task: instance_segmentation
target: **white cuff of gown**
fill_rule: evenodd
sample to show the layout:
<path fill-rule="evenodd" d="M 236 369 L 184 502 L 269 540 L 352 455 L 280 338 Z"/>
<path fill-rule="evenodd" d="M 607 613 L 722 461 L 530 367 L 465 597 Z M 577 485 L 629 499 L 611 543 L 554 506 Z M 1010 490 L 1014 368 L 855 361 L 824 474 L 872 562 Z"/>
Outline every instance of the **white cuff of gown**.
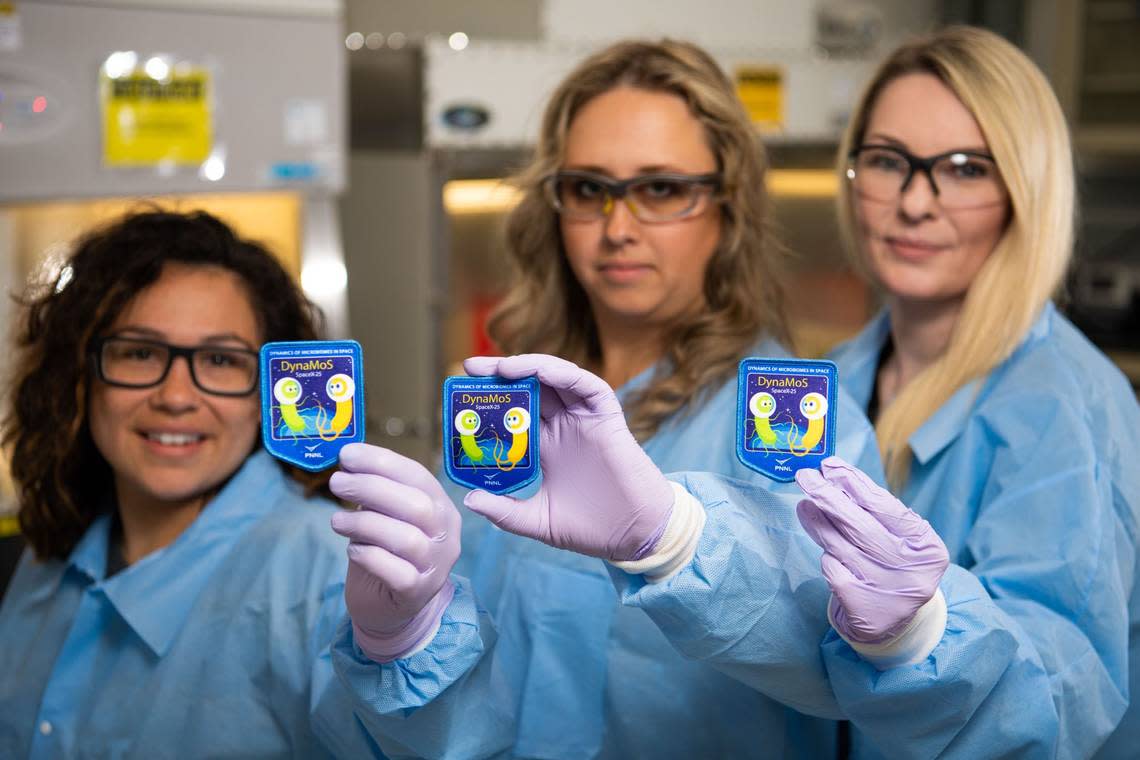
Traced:
<path fill-rule="evenodd" d="M 440 629 L 442 621 L 442 612 L 425 637 L 418 643 L 408 650 L 392 660 L 391 661 L 408 658 L 426 649 L 432 642 Z"/>
<path fill-rule="evenodd" d="M 614 566 L 631 575 L 644 575 L 648 583 L 659 583 L 669 579 L 691 562 L 706 522 L 706 513 L 702 503 L 678 483 L 670 481 L 675 495 L 673 509 L 666 527 L 653 552 L 637 561 L 611 561 Z"/>
<path fill-rule="evenodd" d="M 933 597 L 920 607 L 911 621 L 899 635 L 889 641 L 876 644 L 859 643 L 848 639 L 839 632 L 831 615 L 830 604 L 828 613 L 829 621 L 843 639 L 864 659 L 880 670 L 917 664 L 926 659 L 942 639 L 947 623 L 947 605 L 941 589 L 937 589 Z"/>

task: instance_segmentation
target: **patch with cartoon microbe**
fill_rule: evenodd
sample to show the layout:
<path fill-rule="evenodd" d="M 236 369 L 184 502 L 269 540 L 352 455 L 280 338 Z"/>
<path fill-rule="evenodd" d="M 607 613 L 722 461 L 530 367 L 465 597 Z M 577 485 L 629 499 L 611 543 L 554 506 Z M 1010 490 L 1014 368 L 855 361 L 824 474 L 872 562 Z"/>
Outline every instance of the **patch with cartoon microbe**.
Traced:
<path fill-rule="evenodd" d="M 364 441 L 363 365 L 360 344 L 350 340 L 276 342 L 264 344 L 260 353 L 262 417 L 262 437 L 265 448 L 275 457 L 309 471 L 318 471 L 337 464 L 340 450 L 347 443 Z"/>
<path fill-rule="evenodd" d="M 759 358 L 747 358 L 740 363 L 738 374 L 738 397 L 736 427 L 736 453 L 744 465 L 774 480 L 786 482 L 792 481 L 798 469 L 818 467 L 824 458 L 832 455 L 835 447 L 838 373 L 834 362 L 819 360 L 790 360 Z"/>
<path fill-rule="evenodd" d="M 443 449 L 445 470 L 449 478 L 461 485 L 498 494 L 513 492 L 533 482 L 539 474 L 538 432 L 539 408 L 539 384 L 533 377 L 512 381 L 494 377 L 447 377 L 443 385 Z"/>

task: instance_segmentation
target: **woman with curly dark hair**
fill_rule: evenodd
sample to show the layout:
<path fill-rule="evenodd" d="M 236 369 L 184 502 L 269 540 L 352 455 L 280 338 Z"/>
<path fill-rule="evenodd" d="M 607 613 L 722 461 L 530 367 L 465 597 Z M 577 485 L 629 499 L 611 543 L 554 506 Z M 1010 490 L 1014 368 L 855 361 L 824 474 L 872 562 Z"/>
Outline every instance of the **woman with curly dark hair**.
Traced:
<path fill-rule="evenodd" d="M 58 278 L 23 299 L 11 400 L 2 432 L 19 498 L 19 521 L 30 550 L 25 552 L 0 610 L 0 744 L 16 755 L 76 756 L 82 752 L 133 756 L 320 755 L 349 741 L 348 708 L 336 705 L 340 687 L 321 657 L 343 612 L 344 543 L 328 529 L 327 481 L 276 463 L 259 450 L 258 349 L 264 341 L 315 339 L 315 311 L 273 256 L 207 213 L 136 213 L 83 237 Z M 328 706 L 327 740 L 319 741 L 310 705 Z"/>

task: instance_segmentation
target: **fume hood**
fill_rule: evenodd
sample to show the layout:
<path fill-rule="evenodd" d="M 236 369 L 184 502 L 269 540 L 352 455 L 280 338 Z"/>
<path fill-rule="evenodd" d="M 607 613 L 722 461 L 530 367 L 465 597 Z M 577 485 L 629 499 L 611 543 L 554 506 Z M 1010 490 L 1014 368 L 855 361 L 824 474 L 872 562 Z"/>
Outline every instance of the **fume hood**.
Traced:
<path fill-rule="evenodd" d="M 39 268 L 57 266 L 71 240 L 87 228 L 148 200 L 179 209 L 205 208 L 230 222 L 241 234 L 266 242 L 324 309 L 333 335 L 347 334 L 346 277 L 335 199 L 345 186 L 346 81 L 341 0 L 235 0 L 231 2 L 176 0 L 42 0 L 5 4 L 0 19 L 0 276 L 5 294 L 0 310 L 0 333 L 9 334 L 10 294 Z"/>

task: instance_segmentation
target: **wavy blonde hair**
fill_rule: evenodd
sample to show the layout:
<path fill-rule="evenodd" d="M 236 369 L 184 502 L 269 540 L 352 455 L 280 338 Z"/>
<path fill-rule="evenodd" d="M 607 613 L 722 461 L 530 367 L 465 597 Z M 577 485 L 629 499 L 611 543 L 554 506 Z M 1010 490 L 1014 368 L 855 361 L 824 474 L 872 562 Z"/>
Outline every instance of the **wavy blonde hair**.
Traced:
<path fill-rule="evenodd" d="M 1006 229 L 969 288 L 945 353 L 913 379 L 880 415 L 875 428 L 891 486 L 900 490 L 909 477 L 912 454 L 908 442 L 912 434 L 961 387 L 991 371 L 1012 354 L 1049 300 L 1058 292 L 1071 259 L 1075 216 L 1074 170 L 1068 129 L 1060 106 L 1044 75 L 1020 50 L 992 32 L 972 27 L 952 26 L 902 45 L 882 63 L 859 100 L 840 146 L 838 166 L 842 186 L 838 198 L 840 224 L 845 241 L 861 270 L 869 276 L 869 266 L 859 244 L 853 191 L 844 177 L 849 150 L 860 145 L 878 96 L 891 81 L 908 74 L 925 73 L 935 76 L 956 95 L 978 122 L 1009 193 L 1009 217 Z"/>
<path fill-rule="evenodd" d="M 557 215 L 544 197 L 543 180 L 562 167 L 568 130 L 577 113 L 590 100 L 619 86 L 678 95 L 701 124 L 722 176 L 720 241 L 706 268 L 703 287 L 706 309 L 670 327 L 664 354 L 672 371 L 656 373 L 648 385 L 624 404 L 630 428 L 641 441 L 651 437 L 666 420 L 731 377 L 738 362 L 763 332 L 788 342 L 784 311 L 784 284 L 775 246 L 767 228 L 768 202 L 765 187 L 766 155 L 729 79 L 708 54 L 690 43 L 668 40 L 657 42 L 629 40 L 617 43 L 585 59 L 555 90 L 545 110 L 535 155 L 531 163 L 511 180 L 522 190 L 522 198 L 507 220 L 507 239 L 514 280 L 505 298 L 489 318 L 488 333 L 507 353 L 541 352 L 558 355 L 583 365 L 601 360 L 596 323 L 585 293 L 570 269 L 561 238 Z"/>

